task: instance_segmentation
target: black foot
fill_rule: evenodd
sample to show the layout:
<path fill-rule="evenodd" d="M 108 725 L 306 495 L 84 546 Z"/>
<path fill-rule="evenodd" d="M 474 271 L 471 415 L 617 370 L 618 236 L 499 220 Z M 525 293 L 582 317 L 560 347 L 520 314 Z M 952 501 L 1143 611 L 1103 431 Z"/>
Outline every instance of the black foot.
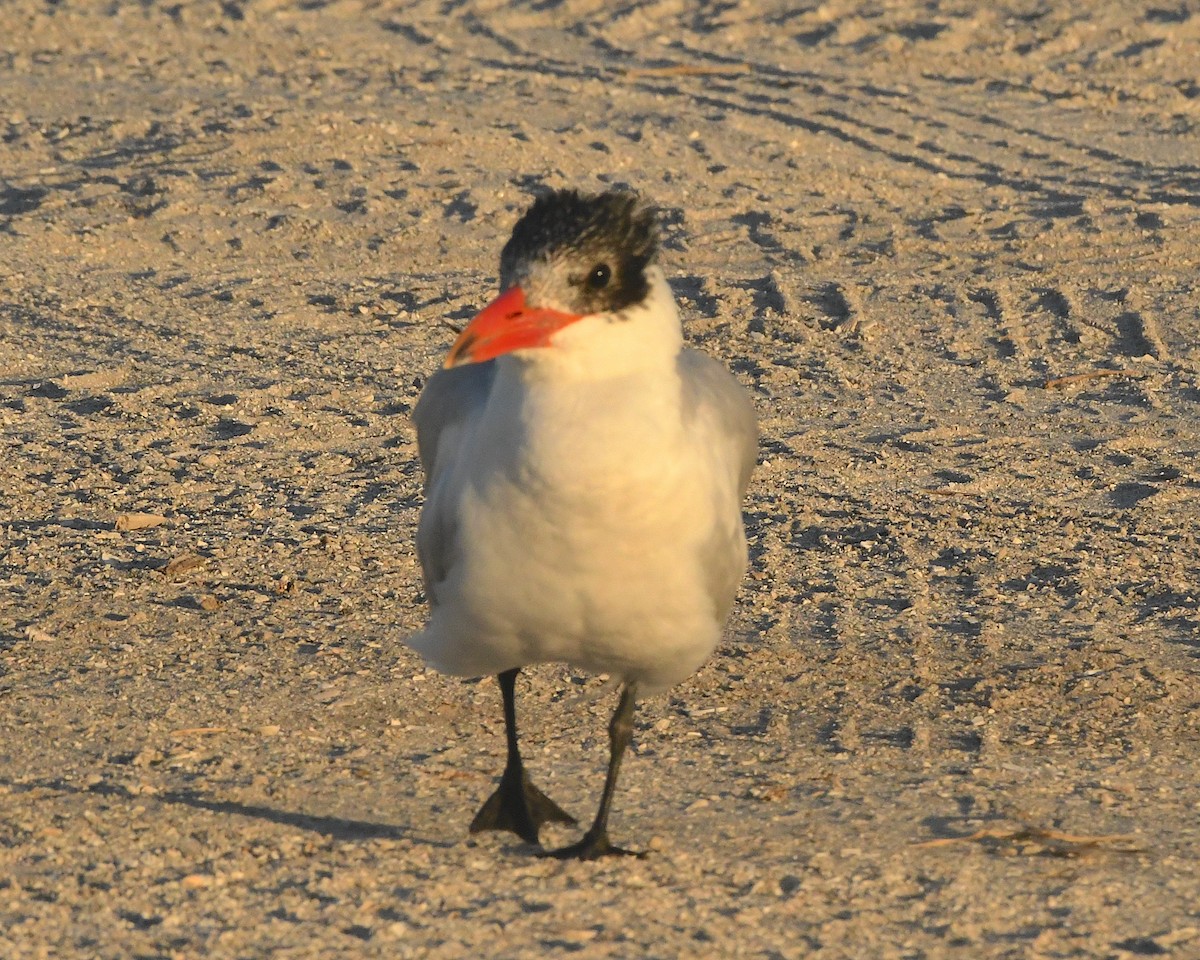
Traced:
<path fill-rule="evenodd" d="M 610 856 L 632 856 L 642 860 L 648 855 L 644 852 L 634 851 L 613 846 L 605 832 L 596 833 L 590 831 L 578 842 L 557 850 L 542 852 L 541 856 L 564 860 L 568 859 L 595 860 Z"/>
<path fill-rule="evenodd" d="M 539 829 L 546 822 L 557 822 L 571 825 L 578 822 L 540 790 L 526 776 L 514 777 L 506 771 L 497 789 L 478 812 L 469 828 L 472 834 L 487 830 L 507 830 L 516 834 L 528 843 L 539 844 Z"/>

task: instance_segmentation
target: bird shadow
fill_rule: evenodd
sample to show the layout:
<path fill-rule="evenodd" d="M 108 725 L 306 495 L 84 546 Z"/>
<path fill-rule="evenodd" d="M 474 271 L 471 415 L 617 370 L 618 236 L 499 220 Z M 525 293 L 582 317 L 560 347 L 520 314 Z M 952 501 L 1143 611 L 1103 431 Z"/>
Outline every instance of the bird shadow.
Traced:
<path fill-rule="evenodd" d="M 430 846 L 448 848 L 455 845 L 449 841 L 419 836 L 397 825 L 282 809 L 260 804 L 250 804 L 208 796 L 193 790 L 167 790 L 155 793 L 134 793 L 124 786 L 105 781 L 88 785 L 79 785 L 57 778 L 17 781 L 0 778 L 0 783 L 14 793 L 46 790 L 65 795 L 89 795 L 122 799 L 144 803 L 151 801 L 169 805 L 179 805 L 220 815 L 231 815 L 256 819 L 316 833 L 334 840 L 351 841 L 374 839 L 408 840 Z"/>

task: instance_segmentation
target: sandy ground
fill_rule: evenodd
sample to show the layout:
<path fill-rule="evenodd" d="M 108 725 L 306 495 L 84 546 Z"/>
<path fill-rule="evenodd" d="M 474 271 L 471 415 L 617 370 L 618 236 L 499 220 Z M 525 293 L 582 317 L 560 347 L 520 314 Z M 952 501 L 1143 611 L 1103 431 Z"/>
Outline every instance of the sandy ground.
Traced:
<path fill-rule="evenodd" d="M 1200 298 L 1199 3 L 830 1 L 825 3 L 541 2 L 9 2 L 0 6 L 0 591 L 0 956 L 7 958 L 497 957 L 1200 958 Z M 429 674 L 402 641 L 424 618 L 413 544 L 421 484 L 409 409 L 461 323 L 493 293 L 498 252 L 517 213 L 540 186 L 632 185 L 662 205 L 666 268 L 685 310 L 689 338 L 726 361 L 754 394 L 763 429 L 761 463 L 747 505 L 753 565 L 721 651 L 695 678 L 644 706 L 616 805 L 614 838 L 651 856 L 590 864 L 545 862 L 508 834 L 468 838 L 466 827 L 502 764 L 496 683 Z M 579 704 L 600 682 L 550 666 L 531 672 L 520 688 L 530 764 L 549 794 L 585 820 L 599 795 L 611 698 Z"/>

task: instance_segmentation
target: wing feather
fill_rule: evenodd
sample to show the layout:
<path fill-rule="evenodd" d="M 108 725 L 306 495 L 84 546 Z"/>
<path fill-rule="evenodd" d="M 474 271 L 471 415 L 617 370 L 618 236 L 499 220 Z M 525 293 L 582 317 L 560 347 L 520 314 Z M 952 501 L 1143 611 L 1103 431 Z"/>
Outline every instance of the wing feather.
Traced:
<path fill-rule="evenodd" d="M 718 494 L 719 500 L 714 511 L 716 522 L 701 560 L 710 595 L 718 620 L 723 621 L 731 607 L 746 566 L 746 543 L 741 511 L 741 501 L 747 490 L 758 452 L 758 430 L 754 408 L 748 392 L 724 366 L 700 351 L 686 348 L 680 355 L 678 366 L 683 391 L 682 406 L 685 421 L 712 458 L 713 468 L 731 484 Z"/>
<path fill-rule="evenodd" d="M 457 521 L 448 498 L 438 495 L 438 488 L 458 457 L 468 424 L 480 416 L 490 393 L 495 373 L 494 361 L 439 370 L 429 378 L 413 412 L 413 421 L 416 426 L 419 456 L 424 470 L 426 502 L 418 526 L 417 547 L 427 597 L 434 606 L 437 602 L 437 585 L 444 580 L 458 553 Z"/>
<path fill-rule="evenodd" d="M 708 439 L 715 444 L 726 465 L 736 471 L 739 497 L 744 495 L 757 459 L 758 445 L 758 431 L 755 411 L 748 392 L 722 364 L 700 351 L 688 348 L 682 351 L 678 363 L 683 389 L 683 408 L 686 416 L 709 433 Z"/>

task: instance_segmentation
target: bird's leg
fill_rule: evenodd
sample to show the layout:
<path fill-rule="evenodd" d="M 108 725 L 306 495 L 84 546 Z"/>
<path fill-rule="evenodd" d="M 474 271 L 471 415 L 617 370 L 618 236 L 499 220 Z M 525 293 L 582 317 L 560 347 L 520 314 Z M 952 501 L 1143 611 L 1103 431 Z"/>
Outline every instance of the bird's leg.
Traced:
<path fill-rule="evenodd" d="M 636 684 L 627 681 L 609 726 L 610 748 L 610 760 L 599 808 L 594 822 L 580 841 L 564 848 L 549 852 L 545 855 L 561 859 L 593 860 L 604 856 L 619 855 L 631 855 L 644 858 L 644 853 L 623 849 L 612 845 L 607 832 L 607 824 L 611 804 L 623 755 L 632 738 L 633 718 L 636 696 Z"/>
<path fill-rule="evenodd" d="M 485 830 L 509 830 L 529 843 L 537 844 L 541 824 L 552 821 L 573 824 L 577 821 L 533 785 L 525 771 L 519 752 L 515 708 L 515 682 L 520 668 L 500 673 L 497 677 L 503 697 L 507 744 L 507 758 L 506 765 L 497 789 L 478 812 L 470 826 L 470 833 L 476 833 Z"/>

